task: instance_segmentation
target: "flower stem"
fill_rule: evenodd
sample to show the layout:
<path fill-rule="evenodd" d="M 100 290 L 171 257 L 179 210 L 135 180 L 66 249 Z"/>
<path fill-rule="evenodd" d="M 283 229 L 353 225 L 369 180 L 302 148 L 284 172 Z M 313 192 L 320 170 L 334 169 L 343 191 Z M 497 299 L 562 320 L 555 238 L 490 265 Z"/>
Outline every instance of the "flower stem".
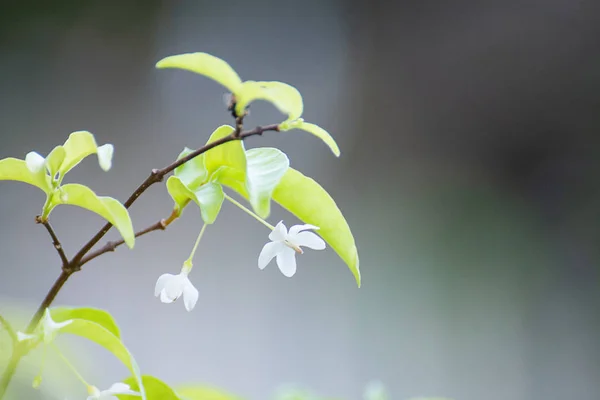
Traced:
<path fill-rule="evenodd" d="M 245 212 L 257 220 L 271 230 L 275 229 L 276 228 L 263 219 L 249 209 L 244 206 L 240 203 L 228 195 L 224 194 L 225 198 L 231 202 Z"/>
<path fill-rule="evenodd" d="M 77 370 L 55 344 L 51 344 L 52 347 L 63 361 L 65 363 L 78 379 L 80 381 L 87 387 L 85 388 L 89 388 L 90 386 L 87 382 Z"/>
<path fill-rule="evenodd" d="M 207 226 L 207 224 L 204 224 L 197 238 L 193 248 L 189 257 L 184 264 L 184 266 L 189 266 L 189 269 L 191 269 L 192 263 L 193 258 Z"/>

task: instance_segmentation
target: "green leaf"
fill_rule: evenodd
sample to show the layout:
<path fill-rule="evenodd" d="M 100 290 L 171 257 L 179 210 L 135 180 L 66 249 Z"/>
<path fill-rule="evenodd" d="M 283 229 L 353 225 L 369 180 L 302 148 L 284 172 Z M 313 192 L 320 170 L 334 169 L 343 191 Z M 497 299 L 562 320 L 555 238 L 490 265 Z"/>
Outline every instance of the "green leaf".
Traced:
<path fill-rule="evenodd" d="M 174 174 L 176 176 L 188 187 L 194 187 L 205 183 L 208 177 L 208 172 L 205 166 L 205 154 L 201 154 L 180 166 L 175 169 Z M 186 147 L 180 154 L 177 159 L 178 160 L 188 155 L 194 151 Z"/>
<path fill-rule="evenodd" d="M 205 166 L 210 176 L 221 167 L 226 167 L 243 172 L 246 170 L 246 157 L 243 144 L 241 140 L 234 140 L 208 150 L 205 154 Z M 228 125 L 224 125 L 217 128 L 210 136 L 206 144 L 209 144 L 232 134 L 235 130 L 234 128 Z"/>
<path fill-rule="evenodd" d="M 167 189 L 176 204 L 175 209 L 179 215 L 191 199 L 199 206 L 203 221 L 207 224 L 212 224 L 216 219 L 221 208 L 224 198 L 224 194 L 220 184 L 213 182 L 209 182 L 193 190 L 186 186 L 178 176 L 171 176 L 167 181 Z"/>
<path fill-rule="evenodd" d="M 183 400 L 241 400 L 241 397 L 236 396 L 216 388 L 211 387 L 207 386 L 191 385 L 184 385 L 176 388 L 177 392 Z"/>
<path fill-rule="evenodd" d="M 255 212 L 265 219 L 270 213 L 270 205 L 272 194 L 289 167 L 289 159 L 284 153 L 275 148 L 257 148 L 246 151 L 247 167 L 246 188 L 249 200 Z"/>
<path fill-rule="evenodd" d="M 48 169 L 50 173 L 51 178 L 54 178 L 54 176 L 58 171 L 66 156 L 66 152 L 63 146 L 56 146 L 50 153 L 46 158 L 46 164 Z"/>
<path fill-rule="evenodd" d="M 139 368 L 135 360 L 121 340 L 107 329 L 98 323 L 82 319 L 74 319 L 71 323 L 61 329 L 61 333 L 68 333 L 83 337 L 100 345 L 109 351 L 126 366 L 137 382 L 143 399 L 146 399 Z"/>
<path fill-rule="evenodd" d="M 53 199 L 54 204 L 65 204 L 77 206 L 93 212 L 99 215 L 114 225 L 120 233 L 129 248 L 133 248 L 135 240 L 135 236 L 131 220 L 127 210 L 120 202 L 110 197 L 97 196 L 93 191 L 84 185 L 76 184 L 67 184 L 61 187 L 63 194 L 57 192 Z"/>
<path fill-rule="evenodd" d="M 303 130 L 312 134 L 321 139 L 331 150 L 336 157 L 340 157 L 340 152 L 339 148 L 337 144 L 331 135 L 325 130 L 317 125 L 310 123 L 304 122 L 301 118 L 300 120 L 282 123 L 279 127 L 280 131 L 287 131 L 293 129 L 298 129 Z"/>
<path fill-rule="evenodd" d="M 0 160 L 0 180 L 20 181 L 37 187 L 47 194 L 51 193 L 53 189 L 48 176 L 43 170 L 36 174 L 33 173 L 28 169 L 24 160 L 13 158 L 8 158 Z"/>
<path fill-rule="evenodd" d="M 203 75 L 214 80 L 227 88 L 232 93 L 236 93 L 242 82 L 239 76 L 231 67 L 228 63 L 221 59 L 206 53 L 198 52 L 176 55 L 167 57 L 159 61 L 155 66 L 160 69 L 167 68 L 174 68 L 183 69 Z"/>
<path fill-rule="evenodd" d="M 142 380 L 146 395 L 146 400 L 181 400 L 174 390 L 168 385 L 159 379 L 149 375 L 142 375 Z M 138 391 L 139 393 L 139 385 L 135 376 L 132 376 L 122 381 L 122 382 L 130 386 L 131 390 Z M 139 400 L 139 396 L 125 395 L 117 395 L 116 397 L 121 400 Z"/>
<path fill-rule="evenodd" d="M 106 329 L 119 339 L 120 337 L 120 331 L 114 319 L 110 313 L 104 310 L 86 307 L 79 308 L 63 307 L 53 307 L 50 311 L 52 319 L 56 322 L 62 322 L 71 319 L 81 319 L 97 323 Z"/>
<path fill-rule="evenodd" d="M 319 234 L 340 257 L 346 263 L 353 274 L 359 287 L 361 282 L 358 253 L 352 233 L 344 217 L 332 197 L 315 181 L 290 167 L 283 177 L 273 193 L 274 200 L 305 223 L 320 227 Z"/>
<path fill-rule="evenodd" d="M 60 167 L 59 171 L 62 177 L 63 176 L 82 161 L 86 157 L 97 152 L 98 147 L 93 134 L 87 131 L 77 131 L 70 134 L 63 146 L 65 151 L 66 156 Z"/>
<path fill-rule="evenodd" d="M 302 97 L 298 90 L 292 86 L 281 82 L 246 81 L 235 94 L 236 96 L 236 106 L 235 110 L 237 115 L 242 115 L 250 103 L 257 100 L 262 100 L 270 102 L 281 112 L 288 115 L 288 120 L 293 120 L 298 118 L 302 115 L 303 109 L 303 102 Z"/>

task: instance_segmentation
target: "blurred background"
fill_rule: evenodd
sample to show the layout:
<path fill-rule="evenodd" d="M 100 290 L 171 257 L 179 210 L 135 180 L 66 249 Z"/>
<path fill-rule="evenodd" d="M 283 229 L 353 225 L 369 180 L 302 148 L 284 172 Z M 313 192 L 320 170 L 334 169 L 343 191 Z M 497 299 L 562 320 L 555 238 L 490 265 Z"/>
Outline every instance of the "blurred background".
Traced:
<path fill-rule="evenodd" d="M 378 378 L 386 384 L 393 400 L 429 394 L 463 400 L 593 399 L 600 394 L 600 180 L 600 118 L 600 13 L 595 0 L 526 0 L 445 2 L 337 1 L 63 1 L 0 2 L 0 157 L 22 157 L 33 149 L 44 155 L 78 129 L 93 131 L 99 144 L 115 144 L 113 169 L 105 174 L 92 157 L 70 173 L 67 181 L 86 183 L 99 193 L 124 200 L 152 169 L 168 165 L 185 146 L 200 147 L 217 126 L 232 122 L 223 103 L 224 88 L 190 72 L 154 69 L 154 63 L 165 56 L 202 50 L 227 60 L 244 79 L 285 81 L 297 87 L 304 96 L 306 119 L 327 129 L 339 143 L 343 156 L 337 160 L 319 140 L 300 131 L 250 138 L 245 146 L 276 146 L 288 153 L 292 166 L 319 181 L 337 201 L 354 232 L 361 258 L 363 286 L 357 290 L 350 272 L 333 251 L 305 253 L 292 280 L 284 277 L 273 263 L 261 272 L 255 263 L 269 232 L 230 204 L 225 204 L 217 223 L 206 231 L 190 278 L 201 294 L 196 308 L 188 314 L 180 301 L 167 306 L 152 296 L 156 279 L 165 272 L 178 273 L 202 224 L 198 210 L 191 206 L 170 229 L 139 239 L 133 252 L 123 248 L 87 265 L 68 282 L 55 304 L 98 307 L 111 310 L 142 370 L 171 383 L 205 382 L 255 400 L 268 398 L 280 384 L 298 384 L 320 394 L 358 400 L 367 381 Z M 44 200 L 38 189 L 14 182 L 0 182 L 0 294 L 3 304 L 17 305 L 31 315 L 59 273 L 59 261 L 44 229 L 32 223 Z M 70 256 L 103 224 L 96 215 L 64 206 L 53 211 L 52 222 Z M 80 365 L 85 377 L 102 388 L 128 375 L 126 370 L 104 350 L 82 343 L 88 354 Z M 169 214 L 173 205 L 163 185 L 156 185 L 130 209 L 138 230 Z M 246 126 L 282 121 L 280 114 L 267 103 L 255 103 Z M 275 205 L 270 221 L 298 222 Z M 68 398 L 81 398 L 85 392 L 79 386 Z"/>

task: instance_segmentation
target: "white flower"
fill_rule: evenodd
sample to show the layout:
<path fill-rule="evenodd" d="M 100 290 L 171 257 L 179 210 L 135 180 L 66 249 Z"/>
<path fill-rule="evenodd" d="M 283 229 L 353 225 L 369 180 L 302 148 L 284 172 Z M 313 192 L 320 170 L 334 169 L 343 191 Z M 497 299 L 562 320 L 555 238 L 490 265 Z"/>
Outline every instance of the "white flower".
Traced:
<path fill-rule="evenodd" d="M 100 167 L 105 171 L 111 170 L 112 163 L 112 159 L 114 151 L 114 146 L 111 144 L 105 144 L 98 147 L 97 150 L 97 154 L 99 162 Z"/>
<path fill-rule="evenodd" d="M 45 167 L 46 159 L 36 152 L 32 151 L 26 155 L 25 160 L 27 168 L 33 173 L 38 173 Z"/>
<path fill-rule="evenodd" d="M 266 244 L 263 248 L 259 256 L 258 265 L 260 269 L 264 269 L 274 257 L 280 270 L 286 277 L 290 277 L 294 275 L 296 271 L 296 266 L 295 253 L 303 254 L 303 251 L 300 246 L 304 246 L 316 250 L 323 250 L 326 246 L 324 241 L 313 232 L 307 232 L 308 229 L 317 230 L 320 228 L 309 224 L 292 226 L 288 232 L 286 227 L 281 220 L 276 226 L 274 230 L 268 235 L 271 242 Z"/>
<path fill-rule="evenodd" d="M 21 332 L 17 332 L 17 337 L 19 341 L 34 339 L 42 339 L 45 344 L 50 344 L 54 339 L 60 330 L 73 322 L 69 320 L 62 322 L 56 322 L 52 320 L 49 308 L 46 308 L 44 315 L 40 323 L 41 330 L 38 330 L 38 332 L 33 334 L 29 334 Z"/>
<path fill-rule="evenodd" d="M 113 384 L 109 389 L 101 391 L 95 386 L 89 386 L 88 389 L 89 397 L 88 395 L 87 400 L 93 400 L 102 399 L 106 400 L 111 399 L 117 399 L 116 395 L 124 394 L 125 395 L 142 396 L 139 392 L 132 391 L 129 385 L 119 382 Z"/>
<path fill-rule="evenodd" d="M 160 300 L 164 303 L 171 303 L 173 302 L 183 295 L 184 305 L 187 311 L 191 311 L 195 306 L 199 295 L 198 291 L 188 278 L 189 268 L 184 267 L 178 275 L 169 274 L 167 273 L 160 276 L 156 282 L 155 291 L 155 296 L 160 296 Z"/>

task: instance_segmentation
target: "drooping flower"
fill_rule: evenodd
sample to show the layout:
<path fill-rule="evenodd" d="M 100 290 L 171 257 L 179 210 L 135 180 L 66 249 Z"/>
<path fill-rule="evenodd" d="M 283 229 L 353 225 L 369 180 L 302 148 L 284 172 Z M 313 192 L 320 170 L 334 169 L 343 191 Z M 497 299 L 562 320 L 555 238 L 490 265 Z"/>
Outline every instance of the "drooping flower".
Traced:
<path fill-rule="evenodd" d="M 165 273 L 158 278 L 155 288 L 155 296 L 160 297 L 160 300 L 164 303 L 172 303 L 180 297 L 183 296 L 184 305 L 187 311 L 191 311 L 195 306 L 199 295 L 198 291 L 191 282 L 188 277 L 189 269 L 184 265 L 180 273 L 176 275 Z"/>
<path fill-rule="evenodd" d="M 141 396 L 141 394 L 132 390 L 129 385 L 119 382 L 113 384 L 109 389 L 101 391 L 95 386 L 88 386 L 88 395 L 87 400 L 94 400 L 103 399 L 101 400 L 117 399 L 116 395 L 126 395 Z"/>
<path fill-rule="evenodd" d="M 312 232 L 308 232 L 309 229 L 318 230 L 319 227 L 307 224 L 301 225 L 294 225 L 288 230 L 281 220 L 269 235 L 270 242 L 263 247 L 258 259 L 258 265 L 260 269 L 264 269 L 275 256 L 277 264 L 280 270 L 286 277 L 290 277 L 294 275 L 296 271 L 296 261 L 295 257 L 296 253 L 303 254 L 302 246 L 317 250 L 323 250 L 326 246 L 324 240 Z"/>
<path fill-rule="evenodd" d="M 73 320 L 69 320 L 62 322 L 56 322 L 52 320 L 49 308 L 46 308 L 44 315 L 40 323 L 37 331 L 33 334 L 29 334 L 21 332 L 17 332 L 17 337 L 19 341 L 34 339 L 38 339 L 42 340 L 46 344 L 50 344 L 54 339 L 60 330 L 70 324 Z"/>

